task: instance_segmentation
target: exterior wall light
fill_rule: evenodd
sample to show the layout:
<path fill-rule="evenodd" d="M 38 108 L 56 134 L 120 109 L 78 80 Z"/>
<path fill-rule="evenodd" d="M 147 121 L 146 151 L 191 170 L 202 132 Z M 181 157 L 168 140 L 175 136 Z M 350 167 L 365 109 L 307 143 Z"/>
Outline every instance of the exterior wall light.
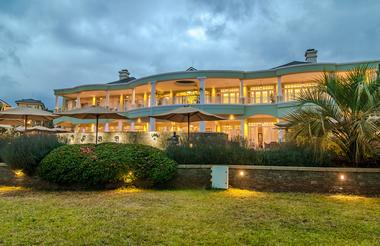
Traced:
<path fill-rule="evenodd" d="M 245 176 L 245 172 L 243 171 L 239 171 L 239 176 L 241 177 Z"/>
<path fill-rule="evenodd" d="M 16 171 L 15 172 L 15 176 L 19 178 L 19 177 L 23 177 L 24 175 L 23 171 L 22 170 L 18 170 Z"/>
<path fill-rule="evenodd" d="M 346 177 L 344 176 L 346 175 L 341 174 L 340 176 L 339 174 L 339 179 L 342 181 L 344 181 Z"/>

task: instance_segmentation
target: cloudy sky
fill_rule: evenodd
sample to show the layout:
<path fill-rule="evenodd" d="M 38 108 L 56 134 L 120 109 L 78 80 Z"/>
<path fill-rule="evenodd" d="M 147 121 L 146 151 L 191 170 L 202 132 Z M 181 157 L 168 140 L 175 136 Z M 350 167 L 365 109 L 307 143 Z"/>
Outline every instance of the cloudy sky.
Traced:
<path fill-rule="evenodd" d="M 165 72 L 184 70 L 190 66 L 200 69 L 222 69 L 255 70 L 269 68 L 294 60 L 303 60 L 304 51 L 308 48 L 319 49 L 318 60 L 322 62 L 343 62 L 363 60 L 380 59 L 380 0 L 367 1 L 345 0 L 329 1 L 325 0 L 313 1 L 280 0 L 276 1 L 220 0 L 209 1 L 195 0 L 189 1 L 181 0 L 161 1 L 73 0 L 0 0 L 0 97 L 11 103 L 20 98 L 31 98 L 41 99 L 52 109 L 54 100 L 53 89 L 69 87 L 81 84 L 110 82 L 116 80 L 118 76 L 117 71 L 125 67 L 136 77 Z"/>

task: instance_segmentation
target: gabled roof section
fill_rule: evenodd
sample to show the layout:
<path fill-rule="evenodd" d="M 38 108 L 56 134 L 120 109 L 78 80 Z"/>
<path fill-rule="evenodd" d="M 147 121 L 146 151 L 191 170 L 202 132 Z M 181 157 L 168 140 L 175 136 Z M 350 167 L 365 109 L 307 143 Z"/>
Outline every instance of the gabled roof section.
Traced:
<path fill-rule="evenodd" d="M 130 89 L 134 87 L 150 83 L 152 81 L 179 80 L 197 79 L 201 77 L 214 78 L 225 78 L 248 79 L 254 79 L 275 77 L 289 74 L 311 72 L 325 72 L 346 71 L 353 68 L 358 65 L 362 65 L 366 64 L 378 67 L 380 64 L 380 60 L 373 60 L 371 61 L 363 61 L 343 63 L 314 63 L 295 61 L 288 63 L 272 69 L 251 71 L 229 70 L 205 70 L 185 71 L 181 71 L 158 74 L 151 75 L 132 80 L 128 79 L 119 80 L 111 83 L 95 84 L 89 84 L 76 86 L 69 88 L 57 89 L 53 90 L 55 95 L 62 95 L 81 92 L 83 91 L 102 90 L 113 90 Z"/>
<path fill-rule="evenodd" d="M 40 100 L 33 99 L 29 98 L 30 99 L 24 99 L 16 100 L 15 102 L 16 104 L 21 103 L 27 103 L 38 104 L 42 104 L 44 103 Z"/>
<path fill-rule="evenodd" d="M 191 66 L 191 68 L 190 66 L 187 70 L 186 68 L 186 71 L 197 71 L 197 69 Z"/>
<path fill-rule="evenodd" d="M 10 108 L 11 106 L 11 105 L 5 101 L 1 99 L 0 100 L 0 104 L 9 106 Z"/>
<path fill-rule="evenodd" d="M 137 78 L 133 77 L 130 77 L 120 80 L 115 81 L 107 83 L 108 84 L 122 84 L 129 83 L 129 82 L 134 80 Z"/>
<path fill-rule="evenodd" d="M 275 69 L 285 67 L 297 65 L 308 64 L 310 64 L 310 62 L 297 61 L 293 61 L 276 67 L 270 69 Z"/>

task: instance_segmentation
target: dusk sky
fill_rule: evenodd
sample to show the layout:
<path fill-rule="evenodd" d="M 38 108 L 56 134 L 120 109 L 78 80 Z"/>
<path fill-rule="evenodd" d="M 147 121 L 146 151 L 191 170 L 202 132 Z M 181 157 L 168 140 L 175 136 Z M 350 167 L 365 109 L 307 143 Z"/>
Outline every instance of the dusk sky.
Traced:
<path fill-rule="evenodd" d="M 200 69 L 257 70 L 270 68 L 294 60 L 304 60 L 304 51 L 308 48 L 318 49 L 318 62 L 344 62 L 380 59 L 380 0 L 366 1 L 283 1 L 247 1 L 227 0 L 203 1 L 199 0 L 187 1 L 176 0 L 168 1 L 129 1 L 29 0 L 22 1 L 10 0 L 0 0 L 0 98 L 14 105 L 15 99 L 28 98 L 42 99 L 49 108 L 53 108 L 54 100 L 53 89 L 70 87 L 90 83 L 104 83 L 117 80 L 119 69 L 127 68 L 133 77 L 139 77 L 160 73 L 184 70 L 191 66 Z"/>

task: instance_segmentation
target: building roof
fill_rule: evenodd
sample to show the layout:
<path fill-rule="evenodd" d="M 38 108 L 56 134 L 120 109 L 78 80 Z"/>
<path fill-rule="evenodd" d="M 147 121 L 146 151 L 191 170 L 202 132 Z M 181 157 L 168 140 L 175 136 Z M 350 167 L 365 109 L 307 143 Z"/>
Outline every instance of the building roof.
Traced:
<path fill-rule="evenodd" d="M 285 67 L 304 64 L 309 64 L 310 62 L 297 61 L 293 61 L 273 68 L 271 69 L 275 69 Z"/>
<path fill-rule="evenodd" d="M 11 105 L 3 100 L 1 98 L 0 100 L 0 104 L 7 105 L 10 107 Z"/>
<path fill-rule="evenodd" d="M 15 102 L 16 104 L 21 103 L 25 103 L 38 104 L 42 104 L 44 103 L 40 100 L 33 99 L 29 98 L 30 99 L 24 99 L 16 100 Z"/>
<path fill-rule="evenodd" d="M 53 90 L 55 95 L 62 95 L 81 92 L 81 91 L 100 90 L 112 90 L 129 89 L 138 86 L 150 83 L 152 81 L 176 80 L 183 79 L 196 79 L 200 77 L 219 78 L 255 79 L 264 78 L 275 77 L 290 74 L 308 72 L 331 72 L 346 71 L 355 67 L 356 66 L 365 64 L 370 66 L 379 67 L 380 65 L 380 60 L 375 60 L 371 61 L 366 61 L 342 63 L 315 63 L 295 61 L 273 68 L 265 70 L 250 71 L 230 70 L 205 70 L 185 71 L 181 71 L 158 74 L 151 75 L 135 79 L 129 78 L 108 83 L 96 84 L 87 84 L 75 86 L 70 88 L 57 89 Z"/>
<path fill-rule="evenodd" d="M 127 83 L 136 79 L 135 77 L 130 77 L 123 79 L 107 83 L 108 84 L 123 84 Z"/>

